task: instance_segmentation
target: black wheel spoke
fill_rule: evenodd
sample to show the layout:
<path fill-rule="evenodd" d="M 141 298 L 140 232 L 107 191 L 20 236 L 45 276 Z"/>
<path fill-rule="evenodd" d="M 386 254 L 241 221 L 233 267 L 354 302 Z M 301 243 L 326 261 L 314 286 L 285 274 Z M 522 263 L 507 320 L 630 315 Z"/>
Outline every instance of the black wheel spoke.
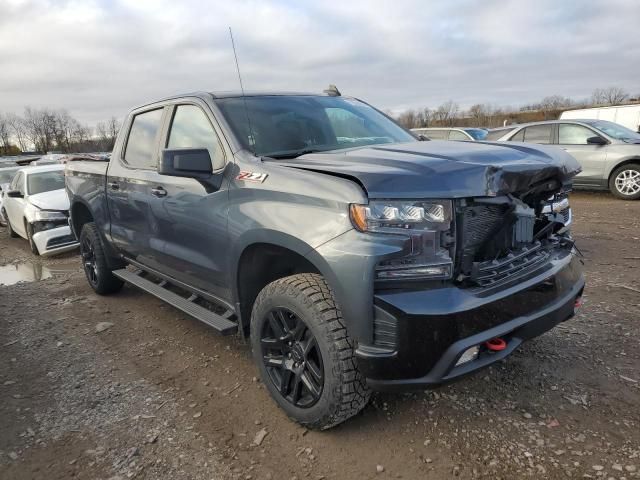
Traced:
<path fill-rule="evenodd" d="M 321 391 L 320 389 L 314 382 L 310 377 L 308 371 L 304 371 L 300 377 L 302 382 L 311 395 L 316 401 L 320 397 Z"/>
<path fill-rule="evenodd" d="M 292 332 L 293 340 L 298 341 L 300 341 L 303 337 L 307 328 L 305 324 L 301 321 L 299 320 L 296 325 Z"/>
<path fill-rule="evenodd" d="M 309 374 L 312 379 L 318 384 L 322 384 L 323 380 L 323 374 L 320 368 L 311 361 L 307 361 L 305 365 L 306 365 L 306 370 Z"/>
<path fill-rule="evenodd" d="M 273 332 L 279 340 L 285 338 L 285 332 L 279 319 L 276 314 L 272 313 L 269 316 L 269 324 Z"/>
<path fill-rule="evenodd" d="M 265 365 L 268 367 L 280 368 L 281 370 L 284 366 L 284 358 L 280 356 L 281 357 L 275 356 L 266 356 L 264 357 L 263 357 Z"/>
<path fill-rule="evenodd" d="M 294 313 L 283 307 L 276 307 L 265 315 L 260 339 L 261 355 L 269 378 L 272 384 L 283 398 L 294 405 L 301 408 L 308 408 L 315 404 L 321 397 L 324 384 L 323 364 L 318 343 L 308 325 Z"/>
<path fill-rule="evenodd" d="M 303 348 L 304 348 L 304 353 L 305 357 L 309 355 L 309 354 L 317 344 L 315 337 L 311 337 L 306 343 Z"/>
<path fill-rule="evenodd" d="M 281 339 L 275 338 L 262 338 L 261 341 L 263 348 L 270 349 L 277 349 L 281 347 L 283 343 Z"/>
<path fill-rule="evenodd" d="M 302 381 L 300 371 L 294 375 L 293 380 L 293 384 L 291 394 L 292 400 L 294 404 L 297 404 L 300 400 L 302 392 Z"/>
<path fill-rule="evenodd" d="M 291 379 L 293 375 L 292 371 L 287 369 L 283 369 L 281 374 L 280 385 L 280 390 L 281 394 L 286 398 L 289 393 Z"/>

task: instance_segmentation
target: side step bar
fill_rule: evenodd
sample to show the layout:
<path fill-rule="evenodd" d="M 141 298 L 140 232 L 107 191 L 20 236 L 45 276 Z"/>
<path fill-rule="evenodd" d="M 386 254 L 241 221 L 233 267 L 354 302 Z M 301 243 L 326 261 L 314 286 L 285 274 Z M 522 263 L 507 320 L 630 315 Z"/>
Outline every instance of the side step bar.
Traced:
<path fill-rule="evenodd" d="M 164 281 L 158 284 L 142 277 L 138 273 L 125 269 L 120 269 L 112 272 L 116 277 L 157 297 L 176 308 L 204 323 L 213 328 L 223 335 L 230 335 L 236 333 L 238 329 L 238 324 L 225 317 L 231 316 L 231 312 L 227 311 L 223 315 L 219 315 L 193 302 L 199 297 L 195 295 L 185 298 L 165 288 L 168 282 Z"/>

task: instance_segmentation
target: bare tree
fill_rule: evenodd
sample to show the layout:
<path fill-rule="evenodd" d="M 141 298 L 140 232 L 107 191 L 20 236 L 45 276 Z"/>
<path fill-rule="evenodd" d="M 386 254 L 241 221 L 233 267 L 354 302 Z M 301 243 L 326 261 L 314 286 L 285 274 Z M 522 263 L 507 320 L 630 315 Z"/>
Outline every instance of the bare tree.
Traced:
<path fill-rule="evenodd" d="M 400 124 L 406 128 L 415 128 L 417 123 L 416 110 L 407 110 L 399 115 L 398 119 L 397 119 Z"/>
<path fill-rule="evenodd" d="M 454 126 L 458 119 L 459 107 L 456 103 L 451 100 L 449 100 L 438 107 L 433 113 L 433 120 L 442 126 Z"/>
<path fill-rule="evenodd" d="M 596 105 L 613 105 L 618 104 L 623 102 L 629 98 L 629 94 L 624 89 L 617 87 L 609 87 L 607 88 L 598 88 L 593 91 L 592 96 L 592 103 Z"/>
<path fill-rule="evenodd" d="M 23 152 L 27 151 L 29 148 L 25 123 L 23 119 L 17 115 L 12 113 L 6 115 L 6 119 L 10 133 L 17 143 L 18 148 Z"/>
<path fill-rule="evenodd" d="M 9 153 L 11 145 L 10 142 L 10 131 L 8 122 L 6 116 L 0 113 L 0 152 L 4 154 Z"/>
<path fill-rule="evenodd" d="M 558 95 L 551 95 L 543 98 L 539 104 L 538 109 L 543 112 L 545 120 L 552 118 L 556 118 L 561 110 L 572 105 L 572 100 L 566 97 Z"/>

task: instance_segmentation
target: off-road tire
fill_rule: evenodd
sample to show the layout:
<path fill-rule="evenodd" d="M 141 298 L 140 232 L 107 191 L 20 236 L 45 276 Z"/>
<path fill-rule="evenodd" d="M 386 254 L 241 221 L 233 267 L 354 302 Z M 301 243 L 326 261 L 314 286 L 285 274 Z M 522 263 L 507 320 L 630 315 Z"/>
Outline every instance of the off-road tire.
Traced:
<path fill-rule="evenodd" d="M 112 271 L 109 269 L 101 239 L 95 223 L 91 222 L 85 224 L 82 228 L 80 236 L 80 248 L 83 266 L 84 271 L 88 282 L 95 292 L 101 295 L 105 295 L 119 291 L 122 287 L 124 282 L 113 275 Z M 91 265 L 87 264 L 91 261 Z"/>
<path fill-rule="evenodd" d="M 25 221 L 25 230 L 27 234 L 27 239 L 29 242 L 30 248 L 33 254 L 37 256 L 41 255 L 38 249 L 38 248 L 33 239 L 33 226 L 29 224 Z"/>
<path fill-rule="evenodd" d="M 640 191 L 632 194 L 626 194 L 618 190 L 616 183 L 616 179 L 620 174 L 621 172 L 628 171 L 632 171 L 640 173 L 640 164 L 625 164 L 615 169 L 611 175 L 609 179 L 609 189 L 614 196 L 621 199 L 628 200 L 635 200 L 640 199 Z"/>
<path fill-rule="evenodd" d="M 12 238 L 16 238 L 20 236 L 13 230 L 9 218 L 5 209 L 3 209 L 3 215 L 5 219 L 7 224 L 7 228 L 9 235 Z"/>
<path fill-rule="evenodd" d="M 360 412 L 369 401 L 370 391 L 363 376 L 358 370 L 352 341 L 349 336 L 340 310 L 336 303 L 331 289 L 321 275 L 308 273 L 294 275 L 274 281 L 266 286 L 259 294 L 253 306 L 251 320 L 251 342 L 254 358 L 260 371 L 261 379 L 278 405 L 295 421 L 310 429 L 328 429 L 341 423 Z M 286 308 L 302 320 L 314 336 L 322 356 L 324 383 L 319 401 L 307 408 L 300 408 L 286 399 L 271 379 L 265 366 L 261 341 L 262 332 L 269 313 L 278 308 Z"/>

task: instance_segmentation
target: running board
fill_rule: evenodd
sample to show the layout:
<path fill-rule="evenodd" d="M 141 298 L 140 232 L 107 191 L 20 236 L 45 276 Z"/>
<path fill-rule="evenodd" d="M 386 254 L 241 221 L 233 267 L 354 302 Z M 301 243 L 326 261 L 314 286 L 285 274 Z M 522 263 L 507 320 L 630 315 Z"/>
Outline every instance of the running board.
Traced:
<path fill-rule="evenodd" d="M 130 284 L 137 287 L 146 292 L 155 296 L 178 309 L 213 328 L 223 335 L 230 335 L 236 333 L 238 329 L 237 323 L 226 318 L 232 315 L 232 312 L 228 311 L 221 316 L 193 302 L 198 298 L 195 294 L 185 298 L 165 288 L 169 284 L 165 280 L 158 284 L 140 276 L 140 272 L 135 272 L 125 269 L 113 270 L 113 275 Z"/>

